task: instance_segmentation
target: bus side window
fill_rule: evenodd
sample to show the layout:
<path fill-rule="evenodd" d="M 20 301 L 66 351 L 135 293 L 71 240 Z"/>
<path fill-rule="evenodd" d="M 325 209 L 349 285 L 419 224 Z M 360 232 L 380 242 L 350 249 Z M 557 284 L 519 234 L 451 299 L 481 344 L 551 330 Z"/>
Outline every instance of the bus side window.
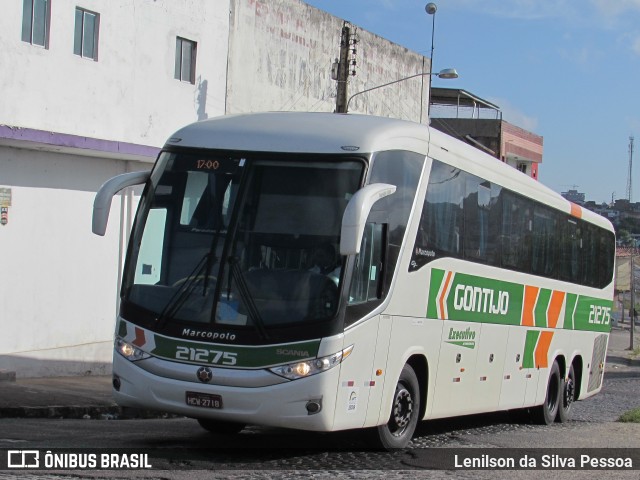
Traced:
<path fill-rule="evenodd" d="M 365 227 L 360 252 L 356 258 L 349 296 L 349 304 L 352 305 L 380 299 L 382 294 L 381 290 L 382 282 L 382 267 L 384 259 L 384 241 L 385 225 L 372 223 L 368 223 Z"/>

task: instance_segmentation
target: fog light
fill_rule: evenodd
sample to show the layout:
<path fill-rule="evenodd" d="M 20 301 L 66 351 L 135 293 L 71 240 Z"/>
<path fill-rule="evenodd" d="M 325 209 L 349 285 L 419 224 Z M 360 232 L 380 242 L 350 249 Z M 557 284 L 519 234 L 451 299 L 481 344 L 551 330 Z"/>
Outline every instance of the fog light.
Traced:
<path fill-rule="evenodd" d="M 112 383 L 113 387 L 116 391 L 120 391 L 121 385 L 121 381 L 119 377 L 115 375 L 113 377 Z"/>
<path fill-rule="evenodd" d="M 322 404 L 321 400 L 309 400 L 306 405 L 306 409 L 309 415 L 313 415 L 318 413 L 320 412 L 322 408 Z"/>

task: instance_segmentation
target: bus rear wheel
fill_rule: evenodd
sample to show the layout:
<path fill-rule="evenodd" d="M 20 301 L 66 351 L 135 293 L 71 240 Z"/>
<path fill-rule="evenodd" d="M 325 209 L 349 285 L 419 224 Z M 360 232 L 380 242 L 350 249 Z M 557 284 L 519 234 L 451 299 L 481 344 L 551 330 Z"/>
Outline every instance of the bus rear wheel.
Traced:
<path fill-rule="evenodd" d="M 563 384 L 558 363 L 555 361 L 550 371 L 545 399 L 543 404 L 535 408 L 534 413 L 534 418 L 538 424 L 551 425 L 555 420 L 559 410 L 562 399 L 562 388 Z"/>
<path fill-rule="evenodd" d="M 373 432 L 372 439 L 374 446 L 386 450 L 400 449 L 406 447 L 410 441 L 417 425 L 420 408 L 420 396 L 419 383 L 412 367 L 408 364 L 404 366 L 396 385 L 392 405 L 391 415 L 387 423 L 383 425 L 376 427 Z"/>
<path fill-rule="evenodd" d="M 201 427 L 210 432 L 215 434 L 226 435 L 231 435 L 239 433 L 243 430 L 246 425 L 241 423 L 232 422 L 208 419 L 197 419 L 197 420 Z"/>

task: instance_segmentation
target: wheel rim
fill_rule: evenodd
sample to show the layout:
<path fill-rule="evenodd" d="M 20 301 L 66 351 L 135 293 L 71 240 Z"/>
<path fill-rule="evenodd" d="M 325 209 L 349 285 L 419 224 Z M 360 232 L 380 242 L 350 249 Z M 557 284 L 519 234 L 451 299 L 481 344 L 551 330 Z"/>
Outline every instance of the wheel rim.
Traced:
<path fill-rule="evenodd" d="M 411 421 L 413 410 L 413 399 L 410 391 L 402 385 L 397 386 L 393 405 L 393 409 L 390 421 L 390 431 L 395 436 L 401 436 L 406 430 Z"/>
<path fill-rule="evenodd" d="M 575 384 L 574 379 L 570 376 L 567 380 L 565 385 L 564 394 L 564 407 L 568 410 L 575 399 Z"/>

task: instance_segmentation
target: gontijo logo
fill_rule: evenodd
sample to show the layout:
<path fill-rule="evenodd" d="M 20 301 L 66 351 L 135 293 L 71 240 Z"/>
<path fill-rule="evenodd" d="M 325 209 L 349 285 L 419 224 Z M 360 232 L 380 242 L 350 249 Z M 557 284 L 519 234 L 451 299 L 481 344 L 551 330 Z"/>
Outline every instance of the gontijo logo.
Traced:
<path fill-rule="evenodd" d="M 457 272 L 442 270 L 434 268 L 431 273 L 427 312 L 427 317 L 436 319 L 523 326 L 545 329 L 567 329 L 608 332 L 611 327 L 611 310 L 613 302 L 609 299 L 600 298 L 531 285 L 527 285 Z"/>
<path fill-rule="evenodd" d="M 459 284 L 455 286 L 454 303 L 454 308 L 457 310 L 471 311 L 479 313 L 486 313 L 504 315 L 508 314 L 509 304 L 509 292 L 468 285 Z"/>
<path fill-rule="evenodd" d="M 431 281 L 427 317 L 449 320 L 484 322 L 504 324 L 519 324 L 522 306 L 523 286 L 509 282 L 448 271 L 433 269 L 431 273 Z"/>

